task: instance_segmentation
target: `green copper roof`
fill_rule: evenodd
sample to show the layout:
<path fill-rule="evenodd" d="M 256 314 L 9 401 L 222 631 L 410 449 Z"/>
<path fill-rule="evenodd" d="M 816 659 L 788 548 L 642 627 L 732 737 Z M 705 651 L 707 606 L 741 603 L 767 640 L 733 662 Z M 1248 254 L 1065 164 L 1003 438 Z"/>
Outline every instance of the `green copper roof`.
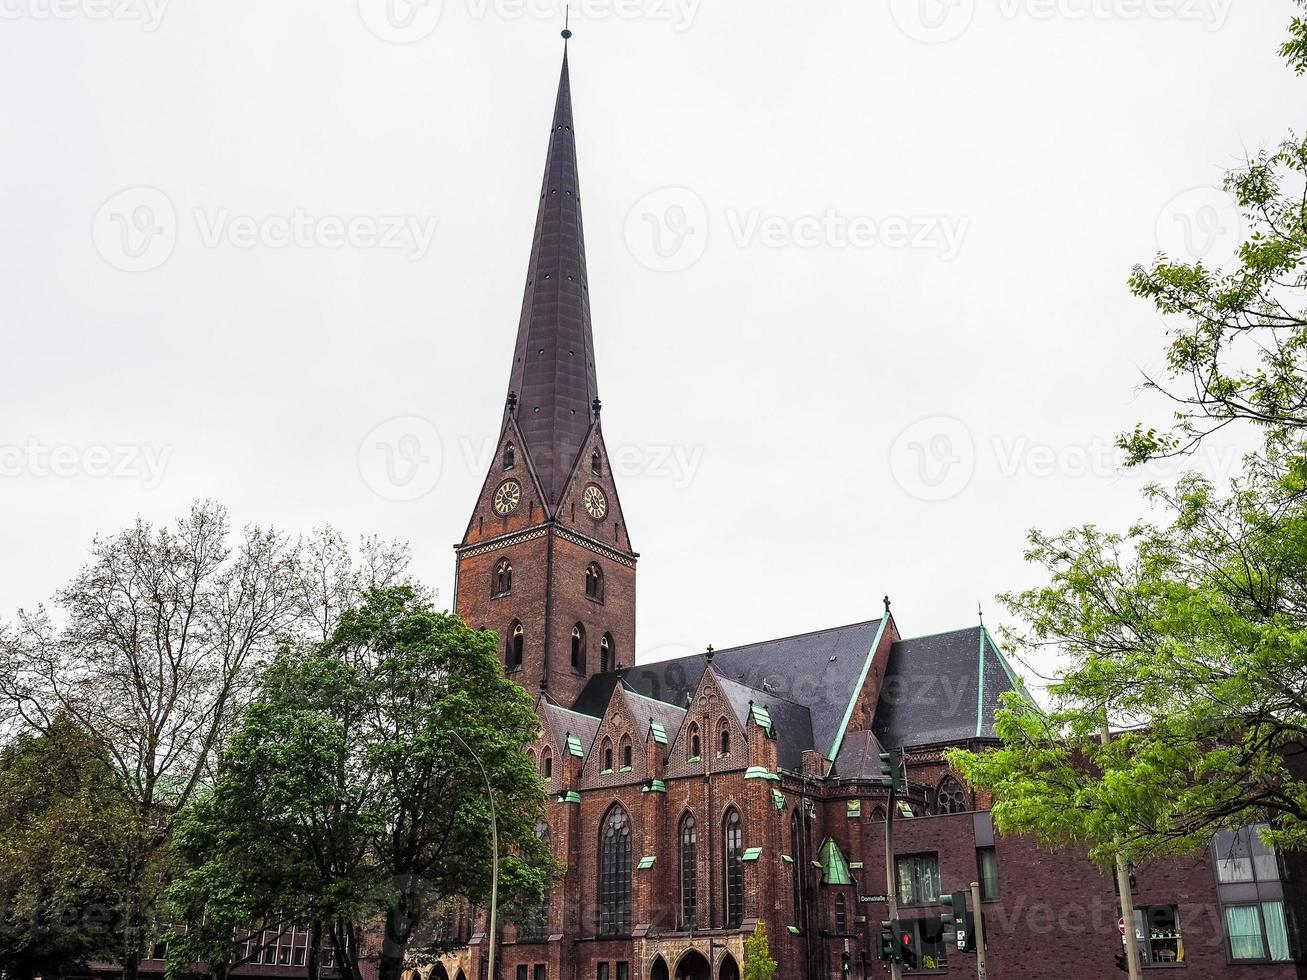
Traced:
<path fill-rule="evenodd" d="M 761 856 L 763 848 L 759 847 L 755 847 L 746 849 L 743 855 L 743 860 L 747 862 L 752 861 L 757 861 Z"/>
<path fill-rule="evenodd" d="M 783 810 L 785 805 L 785 799 L 783 795 L 780 791 L 773 788 L 772 791 L 772 795 L 775 808 L 779 811 Z"/>
<path fill-rule="evenodd" d="M 819 852 L 820 864 L 823 874 L 822 883 L 826 885 L 852 885 L 853 883 L 849 867 L 844 856 L 835 841 L 828 837 L 823 844 Z"/>
<path fill-rule="evenodd" d="M 667 793 L 667 788 L 665 782 L 661 780 L 652 780 L 650 784 L 644 787 L 643 792 L 647 793 L 652 792 Z"/>
<path fill-rule="evenodd" d="M 559 802 L 561 803 L 574 804 L 581 804 L 581 798 L 577 791 L 568 791 L 560 797 Z"/>
<path fill-rule="evenodd" d="M 780 781 L 780 775 L 769 771 L 763 767 L 756 766 L 747 768 L 744 779 L 762 779 L 776 781 Z"/>
<path fill-rule="evenodd" d="M 768 709 L 763 705 L 753 704 L 751 714 L 752 720 L 770 736 L 774 734 L 773 729 L 773 724 Z"/>
<path fill-rule="evenodd" d="M 644 856 L 639 862 L 636 869 L 643 870 L 654 867 L 656 860 L 656 856 Z"/>
<path fill-rule="evenodd" d="M 584 758 L 584 752 L 582 744 L 580 740 L 577 736 L 567 733 L 566 738 L 567 748 L 570 754 L 579 758 Z"/>
<path fill-rule="evenodd" d="M 659 722 L 655 721 L 651 721 L 650 729 L 657 744 L 668 745 L 668 736 L 665 726 Z"/>

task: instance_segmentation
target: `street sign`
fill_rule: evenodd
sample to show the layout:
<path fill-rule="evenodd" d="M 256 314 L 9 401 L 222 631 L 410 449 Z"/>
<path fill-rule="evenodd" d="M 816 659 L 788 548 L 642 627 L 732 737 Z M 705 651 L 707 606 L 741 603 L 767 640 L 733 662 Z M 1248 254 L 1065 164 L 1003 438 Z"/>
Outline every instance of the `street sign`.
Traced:
<path fill-rule="evenodd" d="M 859 903 L 886 903 L 888 900 L 888 895 L 859 895 Z"/>
<path fill-rule="evenodd" d="M 1121 917 L 1118 921 L 1118 929 L 1121 935 L 1124 937 L 1126 933 L 1126 925 L 1125 918 Z"/>

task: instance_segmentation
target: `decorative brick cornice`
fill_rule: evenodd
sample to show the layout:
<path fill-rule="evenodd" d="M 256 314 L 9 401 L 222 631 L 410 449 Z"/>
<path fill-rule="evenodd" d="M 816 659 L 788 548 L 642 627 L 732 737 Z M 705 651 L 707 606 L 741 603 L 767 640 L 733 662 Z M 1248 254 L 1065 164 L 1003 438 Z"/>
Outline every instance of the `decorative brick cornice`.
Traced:
<path fill-rule="evenodd" d="M 637 555 L 612 548 L 595 539 L 555 524 L 547 524 L 499 536 L 470 546 L 455 546 L 455 552 L 460 558 L 477 556 L 543 537 L 552 530 L 557 537 L 582 547 L 613 562 L 634 568 Z"/>

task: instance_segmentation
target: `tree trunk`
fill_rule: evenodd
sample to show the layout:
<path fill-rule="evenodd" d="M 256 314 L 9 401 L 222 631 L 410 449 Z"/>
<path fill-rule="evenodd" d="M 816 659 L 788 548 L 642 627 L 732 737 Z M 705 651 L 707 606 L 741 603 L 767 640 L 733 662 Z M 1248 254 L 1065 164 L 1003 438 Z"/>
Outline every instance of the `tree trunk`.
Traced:
<path fill-rule="evenodd" d="M 319 919 L 313 919 L 309 926 L 308 947 L 306 953 L 307 980 L 320 980 L 321 974 L 321 948 L 323 933 L 323 922 Z"/>

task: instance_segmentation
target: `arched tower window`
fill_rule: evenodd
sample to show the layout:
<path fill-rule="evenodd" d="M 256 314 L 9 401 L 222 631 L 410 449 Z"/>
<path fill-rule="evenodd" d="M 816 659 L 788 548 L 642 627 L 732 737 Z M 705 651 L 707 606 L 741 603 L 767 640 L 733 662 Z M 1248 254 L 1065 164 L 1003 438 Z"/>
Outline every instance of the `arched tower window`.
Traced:
<path fill-rule="evenodd" d="M 503 468 L 505 471 L 515 469 L 515 447 L 511 442 L 505 446 L 503 458 Z"/>
<path fill-rule="evenodd" d="M 523 662 L 524 636 L 524 628 L 519 621 L 514 620 L 510 626 L 506 640 L 505 657 L 506 670 L 514 670 L 519 669 Z"/>
<path fill-rule="evenodd" d="M 571 666 L 576 670 L 584 672 L 586 668 L 586 657 L 585 630 L 583 624 L 577 623 L 571 631 Z"/>
<path fill-rule="evenodd" d="M 553 772 L 553 764 L 552 751 L 547 745 L 542 751 L 541 756 L 544 779 L 548 779 L 552 778 Z"/>
<path fill-rule="evenodd" d="M 510 561 L 502 558 L 496 565 L 492 574 L 492 597 L 505 596 L 511 594 L 513 569 Z"/>
<path fill-rule="evenodd" d="M 688 733 L 689 737 L 689 752 L 688 759 L 697 759 L 701 757 L 701 741 L 698 727 L 696 723 L 691 723 Z"/>
<path fill-rule="evenodd" d="M 791 848 L 793 883 L 793 903 L 795 920 L 800 929 L 806 930 L 806 897 L 805 880 L 810 859 L 805 826 L 806 822 L 800 805 L 793 808 L 791 820 Z"/>
<path fill-rule="evenodd" d="M 610 772 L 613 768 L 614 757 L 612 743 L 608 738 L 605 738 L 602 744 L 601 756 L 603 763 L 603 772 Z"/>
<path fill-rule="evenodd" d="M 629 932 L 631 916 L 631 833 L 628 815 L 620 805 L 614 805 L 602 821 L 600 837 L 599 890 L 600 934 L 605 935 L 619 935 Z"/>
<path fill-rule="evenodd" d="M 679 839 L 680 849 L 681 929 L 686 930 L 697 929 L 697 826 L 693 816 L 687 812 L 681 823 Z"/>
<path fill-rule="evenodd" d="M 946 776 L 939 785 L 936 796 L 936 813 L 941 814 L 963 813 L 967 810 L 966 794 L 961 784 L 951 776 Z"/>
<path fill-rule="evenodd" d="M 600 673 L 606 673 L 615 667 L 613 656 L 613 640 L 610 633 L 606 633 L 601 640 L 600 653 Z"/>
<path fill-rule="evenodd" d="M 587 598 L 595 601 L 602 602 L 604 598 L 604 579 L 602 570 L 598 563 L 591 563 L 588 567 L 586 573 L 585 586 Z"/>
<path fill-rule="evenodd" d="M 623 735 L 621 742 L 621 746 L 620 750 L 622 767 L 629 770 L 633 765 L 633 745 L 629 735 Z"/>
<path fill-rule="evenodd" d="M 592 475 L 597 477 L 602 475 L 602 458 L 598 449 L 595 449 L 592 454 L 591 461 L 591 469 Z"/>
<path fill-rule="evenodd" d="M 718 741 L 719 757 L 728 757 L 731 753 L 731 734 L 728 721 L 724 718 L 719 723 Z"/>
<path fill-rule="evenodd" d="M 738 811 L 731 809 L 726 816 L 724 824 L 725 893 L 726 928 L 737 928 L 743 920 L 744 891 L 743 844 L 742 822 Z"/>

